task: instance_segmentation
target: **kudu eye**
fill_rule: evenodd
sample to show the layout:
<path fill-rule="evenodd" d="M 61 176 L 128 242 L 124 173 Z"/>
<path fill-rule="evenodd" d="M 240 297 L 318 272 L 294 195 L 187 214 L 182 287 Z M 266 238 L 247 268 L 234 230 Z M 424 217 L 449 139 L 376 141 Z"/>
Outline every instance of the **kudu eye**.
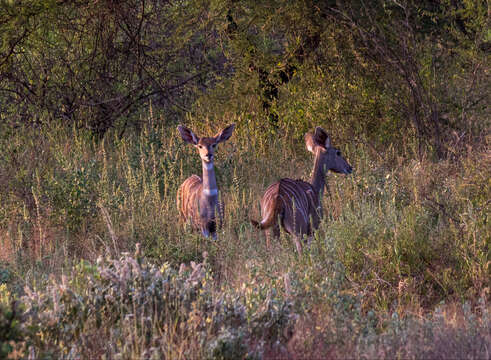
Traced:
<path fill-rule="evenodd" d="M 201 149 L 204 147 L 202 145 L 198 145 L 198 148 Z"/>
<path fill-rule="evenodd" d="M 341 152 L 338 150 L 337 149 L 336 154 L 337 156 L 341 156 Z"/>
<path fill-rule="evenodd" d="M 216 144 L 212 144 L 212 148 L 215 148 L 216 146 Z"/>

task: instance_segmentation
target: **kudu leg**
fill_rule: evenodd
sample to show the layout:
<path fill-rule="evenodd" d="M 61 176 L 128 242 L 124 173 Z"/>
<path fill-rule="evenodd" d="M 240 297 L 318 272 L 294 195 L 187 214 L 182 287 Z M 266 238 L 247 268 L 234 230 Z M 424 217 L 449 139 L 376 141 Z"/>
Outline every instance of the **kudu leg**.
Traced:
<path fill-rule="evenodd" d="M 300 239 L 296 236 L 294 236 L 295 245 L 298 253 L 301 257 L 302 254 L 302 247 Z"/>

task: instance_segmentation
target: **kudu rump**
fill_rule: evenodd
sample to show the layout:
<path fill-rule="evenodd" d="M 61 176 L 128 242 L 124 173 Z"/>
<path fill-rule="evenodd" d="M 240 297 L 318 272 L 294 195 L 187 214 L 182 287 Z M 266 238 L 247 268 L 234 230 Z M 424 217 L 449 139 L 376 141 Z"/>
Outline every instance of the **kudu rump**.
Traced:
<path fill-rule="evenodd" d="M 306 148 L 314 154 L 314 168 L 310 183 L 300 180 L 284 178 L 268 187 L 261 200 L 261 214 L 263 220 L 259 223 L 251 219 L 252 224 L 263 231 L 272 227 L 275 238 L 279 236 L 280 224 L 288 233 L 293 235 L 298 253 L 302 253 L 302 246 L 300 241 L 304 235 L 310 236 L 313 229 L 317 229 L 323 214 L 321 200 L 325 182 L 326 171 L 330 170 L 339 173 L 348 174 L 352 173 L 352 168 L 342 156 L 340 151 L 336 148 L 332 147 L 330 139 L 326 132 L 320 127 L 316 127 L 314 134 L 309 132 L 305 136 Z M 267 244 L 269 248 L 269 229 L 267 235 Z"/>
<path fill-rule="evenodd" d="M 200 138 L 195 135 L 192 130 L 180 125 L 178 129 L 183 140 L 188 143 L 193 144 L 198 150 L 202 162 L 203 178 L 193 175 L 186 179 L 179 188 L 177 194 L 177 204 L 182 220 L 191 222 L 192 227 L 201 231 L 202 236 L 216 238 L 216 213 L 218 213 L 219 219 L 221 224 L 223 220 L 223 206 L 219 205 L 218 189 L 214 169 L 214 153 L 218 144 L 227 140 L 231 137 L 235 124 L 226 127 L 214 137 L 204 137 Z"/>

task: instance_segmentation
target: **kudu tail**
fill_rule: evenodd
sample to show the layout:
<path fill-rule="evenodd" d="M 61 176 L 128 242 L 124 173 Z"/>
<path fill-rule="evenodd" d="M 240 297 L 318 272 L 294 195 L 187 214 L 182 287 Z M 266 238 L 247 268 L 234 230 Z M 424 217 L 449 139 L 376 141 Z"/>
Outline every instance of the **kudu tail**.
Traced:
<path fill-rule="evenodd" d="M 277 196 L 276 196 L 268 203 L 264 205 L 271 208 L 270 212 L 264 209 L 262 210 L 268 215 L 260 222 L 250 219 L 251 224 L 258 229 L 263 230 L 267 229 L 271 227 L 277 223 L 278 216 L 281 212 L 281 204 Z"/>

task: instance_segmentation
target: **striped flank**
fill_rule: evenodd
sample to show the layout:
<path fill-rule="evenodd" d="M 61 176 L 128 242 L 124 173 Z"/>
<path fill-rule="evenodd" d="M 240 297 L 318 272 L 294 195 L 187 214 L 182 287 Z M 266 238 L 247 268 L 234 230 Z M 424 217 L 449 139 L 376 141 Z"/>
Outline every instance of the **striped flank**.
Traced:
<path fill-rule="evenodd" d="M 295 180 L 284 178 L 268 187 L 261 200 L 261 208 L 262 220 L 260 223 L 252 221 L 253 225 L 261 229 L 267 229 L 277 224 L 278 219 L 286 231 L 291 234 L 303 235 L 304 234 L 310 235 L 312 230 L 312 224 L 315 229 L 318 225 L 320 217 L 320 206 L 319 199 L 311 184 L 301 180 Z"/>
<path fill-rule="evenodd" d="M 201 222 L 200 219 L 199 210 L 197 205 L 201 194 L 202 186 L 202 179 L 196 175 L 192 175 L 185 180 L 181 185 L 178 190 L 177 195 L 177 205 L 182 221 L 188 221 L 189 219 L 193 228 L 200 229 Z"/>

